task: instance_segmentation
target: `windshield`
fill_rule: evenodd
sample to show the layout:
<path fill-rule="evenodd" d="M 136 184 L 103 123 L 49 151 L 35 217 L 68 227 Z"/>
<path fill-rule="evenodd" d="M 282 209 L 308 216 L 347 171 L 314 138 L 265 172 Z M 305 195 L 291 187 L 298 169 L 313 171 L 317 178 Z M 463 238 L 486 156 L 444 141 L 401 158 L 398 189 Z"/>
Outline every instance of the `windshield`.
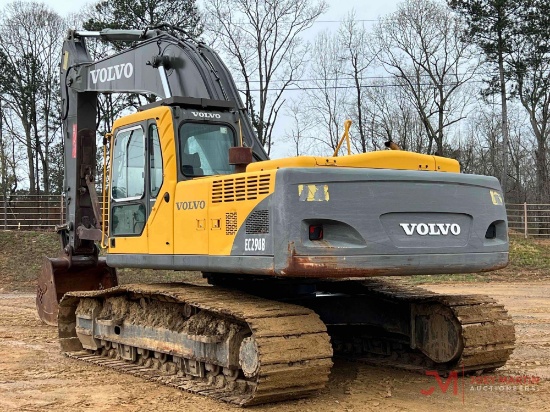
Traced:
<path fill-rule="evenodd" d="M 185 123 L 180 126 L 179 133 L 181 171 L 186 176 L 190 177 L 205 176 L 223 174 L 229 174 L 234 172 L 234 166 L 229 165 L 229 148 L 234 146 L 234 134 L 232 129 L 226 125 L 193 123 Z"/>

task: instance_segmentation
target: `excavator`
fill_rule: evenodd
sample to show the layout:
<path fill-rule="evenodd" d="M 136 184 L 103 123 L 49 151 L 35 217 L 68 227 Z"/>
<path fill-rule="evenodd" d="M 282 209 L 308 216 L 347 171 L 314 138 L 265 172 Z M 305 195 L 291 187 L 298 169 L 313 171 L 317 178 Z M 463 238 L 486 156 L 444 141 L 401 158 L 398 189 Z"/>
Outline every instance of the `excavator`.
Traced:
<path fill-rule="evenodd" d="M 506 267 L 508 260 L 507 218 L 500 185 L 494 177 L 462 174 L 456 160 L 400 150 L 387 150 L 339 156 L 305 156 L 270 160 L 257 138 L 228 68 L 211 48 L 169 25 L 142 30 L 70 31 L 63 43 L 61 81 L 65 176 L 64 184 L 65 222 L 56 228 L 62 246 L 58 257 L 45 259 L 38 281 L 36 304 L 41 320 L 58 328 L 61 349 L 66 356 L 241 406 L 310 396 L 327 384 L 334 356 L 415 371 L 435 370 L 443 374 L 457 369 L 477 374 L 503 366 L 514 349 L 515 333 L 511 318 L 503 306 L 487 296 L 437 294 L 387 279 L 391 276 L 484 272 Z M 103 177 L 96 177 L 98 94 L 131 93 L 150 97 L 137 112 L 119 117 L 103 139 L 104 157 Z M 116 269 L 135 268 L 201 272 L 207 283 L 118 284 Z M 91 60 L 86 44 L 88 38 L 124 43 L 128 48 L 97 61 Z M 105 184 L 100 196 L 95 190 L 100 178 Z"/>

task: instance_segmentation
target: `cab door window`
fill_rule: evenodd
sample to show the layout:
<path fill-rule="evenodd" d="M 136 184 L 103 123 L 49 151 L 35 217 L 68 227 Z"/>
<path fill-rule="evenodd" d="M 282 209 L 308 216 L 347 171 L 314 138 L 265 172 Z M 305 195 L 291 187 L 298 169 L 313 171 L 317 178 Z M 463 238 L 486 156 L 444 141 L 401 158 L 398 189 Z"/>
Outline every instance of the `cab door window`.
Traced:
<path fill-rule="evenodd" d="M 142 127 L 137 126 L 128 129 L 122 130 L 116 134 L 113 151 L 111 182 L 112 214 L 111 225 L 111 234 L 115 236 L 126 235 L 139 235 L 144 229 L 146 218 L 146 210 L 144 202 L 145 186 L 145 154 L 144 135 Z"/>
<path fill-rule="evenodd" d="M 121 200 L 140 199 L 144 196 L 145 180 L 144 172 L 145 166 L 145 156 L 143 131 L 141 127 L 134 128 L 121 131 L 116 135 L 113 156 L 112 193 L 112 198 L 116 200 Z"/>

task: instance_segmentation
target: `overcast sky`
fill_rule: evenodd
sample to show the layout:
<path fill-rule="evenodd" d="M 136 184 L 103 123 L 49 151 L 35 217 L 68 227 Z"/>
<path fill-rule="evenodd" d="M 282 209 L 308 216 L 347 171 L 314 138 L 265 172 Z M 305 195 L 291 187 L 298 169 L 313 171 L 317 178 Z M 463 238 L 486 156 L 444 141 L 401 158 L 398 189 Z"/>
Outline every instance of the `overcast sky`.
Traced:
<path fill-rule="evenodd" d="M 371 27 L 375 21 L 380 17 L 396 10 L 397 6 L 402 0 L 326 0 L 329 5 L 328 11 L 318 19 L 318 21 L 304 34 L 304 38 L 309 41 L 313 40 L 316 34 L 324 29 L 337 30 L 339 21 L 343 19 L 350 11 L 355 10 L 356 20 L 363 21 L 367 28 Z M 64 16 L 81 11 L 86 5 L 93 4 L 97 2 L 92 0 L 45 0 L 44 2 L 61 15 Z M 279 117 L 274 133 L 275 137 L 274 140 L 275 144 L 272 149 L 271 158 L 283 157 L 290 154 L 291 150 L 280 138 L 285 132 L 288 127 L 288 123 L 284 114 Z M 202 0 L 196 0 L 200 7 Z M 295 95 L 296 92 L 287 92 Z"/>
<path fill-rule="evenodd" d="M 339 20 L 347 14 L 351 10 L 355 8 L 357 19 L 365 20 L 375 20 L 380 16 L 396 10 L 396 5 L 402 0 L 326 0 L 329 5 L 329 10 L 325 15 L 321 16 L 319 20 L 323 21 L 332 20 Z M 96 1 L 84 0 L 45 0 L 44 2 L 60 14 L 64 16 L 80 11 L 85 5 L 96 3 Z M 316 26 L 334 26 L 334 23 L 320 23 Z M 198 4 L 201 5 L 201 0 L 198 0 Z"/>

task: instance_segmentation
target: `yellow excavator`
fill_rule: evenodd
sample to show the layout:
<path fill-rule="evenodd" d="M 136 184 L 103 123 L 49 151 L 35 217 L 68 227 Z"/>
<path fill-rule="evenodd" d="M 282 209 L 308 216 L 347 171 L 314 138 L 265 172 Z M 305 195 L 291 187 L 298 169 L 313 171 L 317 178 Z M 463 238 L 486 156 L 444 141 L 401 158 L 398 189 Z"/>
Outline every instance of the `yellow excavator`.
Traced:
<path fill-rule="evenodd" d="M 445 296 L 383 280 L 384 276 L 425 274 L 449 274 L 490 271 L 506 266 L 508 259 L 507 219 L 499 182 L 493 177 L 461 174 L 456 160 L 396 150 L 328 157 L 308 156 L 270 160 L 255 135 L 228 69 L 213 50 L 167 25 L 145 30 L 70 31 L 64 43 L 61 65 L 63 135 L 65 151 L 65 222 L 57 228 L 62 248 L 59 257 L 46 259 L 38 280 L 37 307 L 41 320 L 58 325 L 61 348 L 67 356 L 242 406 L 307 396 L 326 385 L 334 356 L 419 371 L 436 370 L 444 374 L 458 368 L 475 373 L 504 366 L 514 347 L 515 334 L 512 320 L 502 305 L 485 296 Z M 138 93 L 156 97 L 136 112 L 117 119 L 105 140 L 104 195 L 96 195 L 96 134 L 97 96 L 102 93 Z M 116 267 L 201 271 L 210 285 L 200 286 L 182 283 L 117 285 Z M 97 62 L 90 59 L 85 43 L 88 37 L 133 43 L 129 48 Z"/>

